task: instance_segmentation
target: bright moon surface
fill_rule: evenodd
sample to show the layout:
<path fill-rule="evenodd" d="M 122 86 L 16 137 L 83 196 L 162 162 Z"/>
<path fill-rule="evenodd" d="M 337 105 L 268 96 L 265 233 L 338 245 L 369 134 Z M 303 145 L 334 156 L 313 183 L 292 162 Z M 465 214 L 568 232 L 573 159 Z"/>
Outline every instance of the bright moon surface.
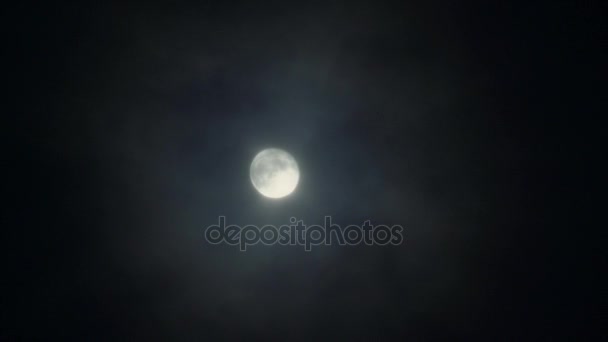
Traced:
<path fill-rule="evenodd" d="M 280 149 L 273 148 L 269 148 L 258 153 L 253 160 L 250 167 L 250 178 L 253 185 L 263 196 L 271 198 L 281 198 L 286 196 L 294 191 L 299 181 L 299 168 L 294 158 L 288 153 Z"/>

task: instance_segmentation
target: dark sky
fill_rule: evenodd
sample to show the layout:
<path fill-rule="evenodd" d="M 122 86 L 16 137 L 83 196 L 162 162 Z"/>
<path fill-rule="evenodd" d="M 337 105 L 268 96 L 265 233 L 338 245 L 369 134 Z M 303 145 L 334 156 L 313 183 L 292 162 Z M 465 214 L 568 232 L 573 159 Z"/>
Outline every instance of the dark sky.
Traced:
<path fill-rule="evenodd" d="M 0 304 L 0 339 L 36 338 L 74 340 L 221 340 L 225 339 L 354 340 L 534 340 L 590 334 L 585 325 L 595 318 L 587 287 L 596 277 L 583 272 L 595 265 L 579 267 L 575 250 L 583 236 L 571 233 L 576 226 L 575 211 L 583 208 L 588 197 L 567 195 L 585 184 L 581 148 L 593 139 L 580 134 L 581 117 L 594 109 L 590 83 L 606 79 L 595 68 L 602 58 L 590 48 L 604 33 L 606 7 L 558 2 L 516 4 L 504 1 L 335 2 L 214 4 L 201 1 L 195 6 L 98 2 L 94 5 L 23 4 L 6 11 L 8 62 L 4 65 L 11 91 L 3 125 L 3 187 L 7 194 L 2 217 L 3 294 Z M 326 214 L 342 226 L 364 222 L 404 226 L 402 246 L 323 246 L 308 252 L 293 246 L 254 246 L 244 253 L 232 246 L 206 244 L 203 233 L 221 214 L 232 224 L 286 224 L 292 215 L 310 224 L 321 223 Z M 294 194 L 278 202 L 263 198 L 251 187 L 248 171 L 253 156 L 266 146 L 287 149 L 299 163 L 302 180 Z"/>

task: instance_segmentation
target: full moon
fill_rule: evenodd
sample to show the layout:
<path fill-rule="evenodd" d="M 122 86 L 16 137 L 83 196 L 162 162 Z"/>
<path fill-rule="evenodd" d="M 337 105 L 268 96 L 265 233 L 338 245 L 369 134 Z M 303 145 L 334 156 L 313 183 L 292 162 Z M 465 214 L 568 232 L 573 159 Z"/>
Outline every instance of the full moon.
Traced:
<path fill-rule="evenodd" d="M 258 153 L 253 160 L 250 167 L 250 178 L 252 183 L 256 190 L 266 197 L 273 198 L 281 198 L 286 196 L 294 191 L 299 181 L 299 168 L 294 158 L 288 153 L 280 149 L 273 148 L 269 148 Z"/>

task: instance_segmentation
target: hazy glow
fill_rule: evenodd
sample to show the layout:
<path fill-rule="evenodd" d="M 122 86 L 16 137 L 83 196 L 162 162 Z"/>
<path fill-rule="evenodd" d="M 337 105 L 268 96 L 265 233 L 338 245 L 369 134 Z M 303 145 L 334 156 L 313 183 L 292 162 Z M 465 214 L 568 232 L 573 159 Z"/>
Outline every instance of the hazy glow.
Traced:
<path fill-rule="evenodd" d="M 250 168 L 250 178 L 253 185 L 262 195 L 271 198 L 279 198 L 287 196 L 294 191 L 299 181 L 299 168 L 294 158 L 288 153 L 280 149 L 270 148 L 262 151 L 255 156 Z"/>

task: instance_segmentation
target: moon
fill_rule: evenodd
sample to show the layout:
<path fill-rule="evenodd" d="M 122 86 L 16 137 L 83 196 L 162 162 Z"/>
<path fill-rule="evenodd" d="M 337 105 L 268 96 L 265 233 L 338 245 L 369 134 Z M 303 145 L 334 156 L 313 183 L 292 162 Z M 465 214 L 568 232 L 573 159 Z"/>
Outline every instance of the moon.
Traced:
<path fill-rule="evenodd" d="M 284 197 L 292 193 L 295 189 L 299 181 L 300 174 L 298 166 L 293 156 L 283 150 L 275 148 L 271 148 L 260 151 L 254 158 L 250 167 L 250 179 L 255 189 L 264 196 L 275 199 Z"/>

